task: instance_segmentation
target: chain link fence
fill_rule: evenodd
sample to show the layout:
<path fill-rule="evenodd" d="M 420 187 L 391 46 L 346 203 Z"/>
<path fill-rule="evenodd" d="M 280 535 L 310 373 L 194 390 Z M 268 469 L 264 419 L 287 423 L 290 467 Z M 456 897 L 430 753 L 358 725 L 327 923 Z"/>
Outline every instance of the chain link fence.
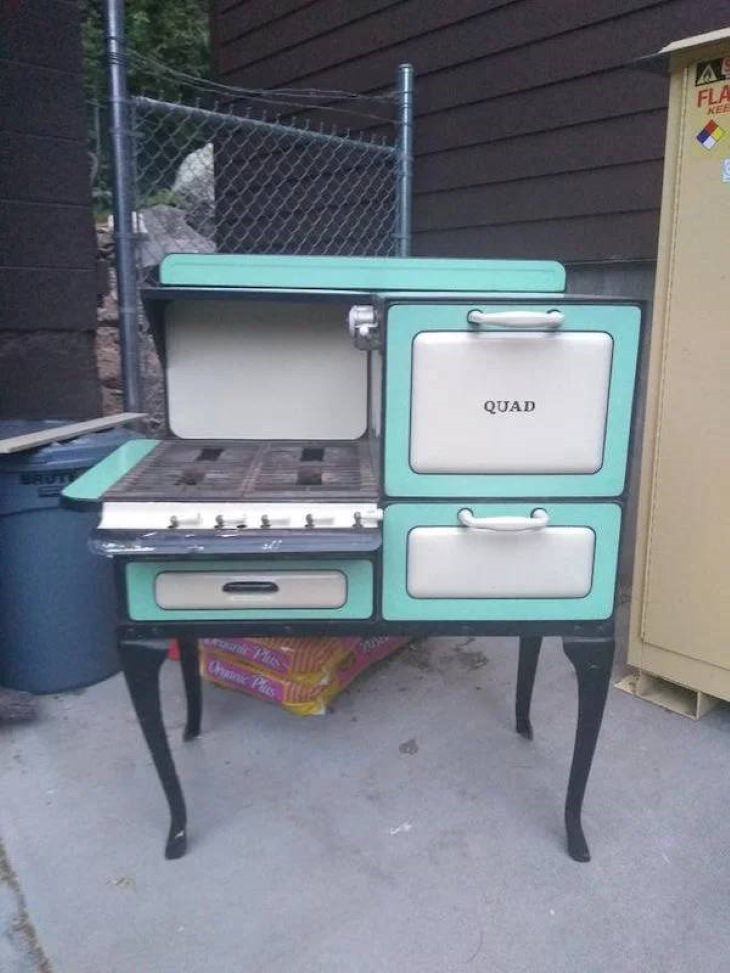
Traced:
<path fill-rule="evenodd" d="M 129 274 L 123 269 L 125 262 L 134 272 L 138 310 L 137 337 L 139 405 L 152 416 L 152 428 L 158 428 L 164 412 L 159 368 L 139 303 L 139 288 L 157 280 L 159 264 L 168 253 L 270 253 L 274 254 L 396 256 L 410 252 L 410 105 L 405 96 L 411 68 L 401 69 L 394 90 L 369 95 L 309 89 L 266 90 L 234 88 L 182 74 L 128 50 L 119 63 L 134 64 L 138 90 L 125 102 L 123 138 L 117 141 L 116 166 L 125 168 L 131 190 L 121 207 L 131 223 L 132 255 L 120 263 L 120 244 L 129 234 L 115 235 L 121 290 L 128 295 L 123 307 L 130 308 Z M 90 134 L 95 173 L 94 197 L 97 221 L 110 223 L 112 168 L 103 133 L 108 129 L 108 108 L 98 100 L 90 104 Z M 129 310 L 120 312 L 121 336 L 130 334 Z M 127 354 L 127 376 L 135 365 Z M 169 100 L 172 86 L 177 100 Z"/>
<path fill-rule="evenodd" d="M 142 215 L 138 229 L 138 263 L 145 276 L 152 272 L 167 252 L 269 253 L 392 256 L 398 252 L 397 225 L 397 150 L 381 136 L 366 137 L 343 133 L 330 126 L 268 121 L 249 112 L 245 115 L 163 102 L 145 97 L 132 98 L 136 210 Z"/>

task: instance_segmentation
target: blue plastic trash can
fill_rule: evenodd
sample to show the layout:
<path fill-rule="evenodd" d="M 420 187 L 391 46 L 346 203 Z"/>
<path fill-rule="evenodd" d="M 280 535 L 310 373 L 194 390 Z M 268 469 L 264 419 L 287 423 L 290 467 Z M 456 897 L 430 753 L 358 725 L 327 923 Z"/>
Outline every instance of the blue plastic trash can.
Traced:
<path fill-rule="evenodd" d="M 50 693 L 90 686 L 114 674 L 119 668 L 115 640 L 115 604 L 111 563 L 90 553 L 88 545 L 89 533 L 98 521 L 98 513 L 73 512 L 60 506 L 60 492 L 70 481 L 102 459 L 131 435 L 127 430 L 115 429 L 0 457 L 0 686 L 38 693 Z M 59 421 L 36 422 L 0 421 L 0 439 L 64 424 Z"/>

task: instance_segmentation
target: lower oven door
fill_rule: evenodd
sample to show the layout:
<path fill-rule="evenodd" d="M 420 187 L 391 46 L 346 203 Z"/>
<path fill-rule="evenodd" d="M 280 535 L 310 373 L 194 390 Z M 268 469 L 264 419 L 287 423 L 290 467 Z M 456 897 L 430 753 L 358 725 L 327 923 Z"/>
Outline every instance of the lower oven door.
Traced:
<path fill-rule="evenodd" d="M 519 503 L 452 503 L 392 504 L 386 509 L 384 520 L 383 617 L 390 620 L 535 621 L 601 620 L 610 617 L 613 611 L 621 516 L 618 503 L 549 503 L 523 501 Z"/>
<path fill-rule="evenodd" d="M 215 561 L 143 561 L 127 563 L 125 571 L 129 619 L 140 621 L 211 620 L 369 619 L 373 610 L 373 570 L 371 561 L 346 559 L 276 561 L 252 559 Z"/>

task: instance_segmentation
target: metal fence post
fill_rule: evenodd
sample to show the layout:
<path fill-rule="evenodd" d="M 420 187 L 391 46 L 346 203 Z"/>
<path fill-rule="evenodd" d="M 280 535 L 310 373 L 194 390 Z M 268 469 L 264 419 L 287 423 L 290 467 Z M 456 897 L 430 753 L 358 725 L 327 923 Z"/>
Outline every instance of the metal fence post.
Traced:
<path fill-rule="evenodd" d="M 104 11 L 109 98 L 114 230 L 119 322 L 119 331 L 124 407 L 126 411 L 142 411 L 138 323 L 137 316 L 137 288 L 132 214 L 133 206 L 130 118 L 127 85 L 124 28 L 124 0 L 105 0 Z"/>
<path fill-rule="evenodd" d="M 396 225 L 396 252 L 398 256 L 408 256 L 411 251 L 412 183 L 413 173 L 413 120 L 414 74 L 413 66 L 409 64 L 400 64 L 398 70 L 398 98 L 399 110 L 397 148 Z"/>

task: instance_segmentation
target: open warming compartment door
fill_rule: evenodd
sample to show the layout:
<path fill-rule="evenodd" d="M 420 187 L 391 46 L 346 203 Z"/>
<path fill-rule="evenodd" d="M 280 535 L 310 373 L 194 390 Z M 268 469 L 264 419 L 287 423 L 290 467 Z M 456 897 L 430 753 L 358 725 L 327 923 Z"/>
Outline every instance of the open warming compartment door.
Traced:
<path fill-rule="evenodd" d="M 184 439 L 222 439 L 353 440 L 365 435 L 367 423 L 367 358 L 354 348 L 344 325 L 351 301 L 338 302 L 254 300 L 240 297 L 229 300 L 175 300 L 168 306 L 165 318 L 165 351 L 169 425 L 173 434 Z"/>

